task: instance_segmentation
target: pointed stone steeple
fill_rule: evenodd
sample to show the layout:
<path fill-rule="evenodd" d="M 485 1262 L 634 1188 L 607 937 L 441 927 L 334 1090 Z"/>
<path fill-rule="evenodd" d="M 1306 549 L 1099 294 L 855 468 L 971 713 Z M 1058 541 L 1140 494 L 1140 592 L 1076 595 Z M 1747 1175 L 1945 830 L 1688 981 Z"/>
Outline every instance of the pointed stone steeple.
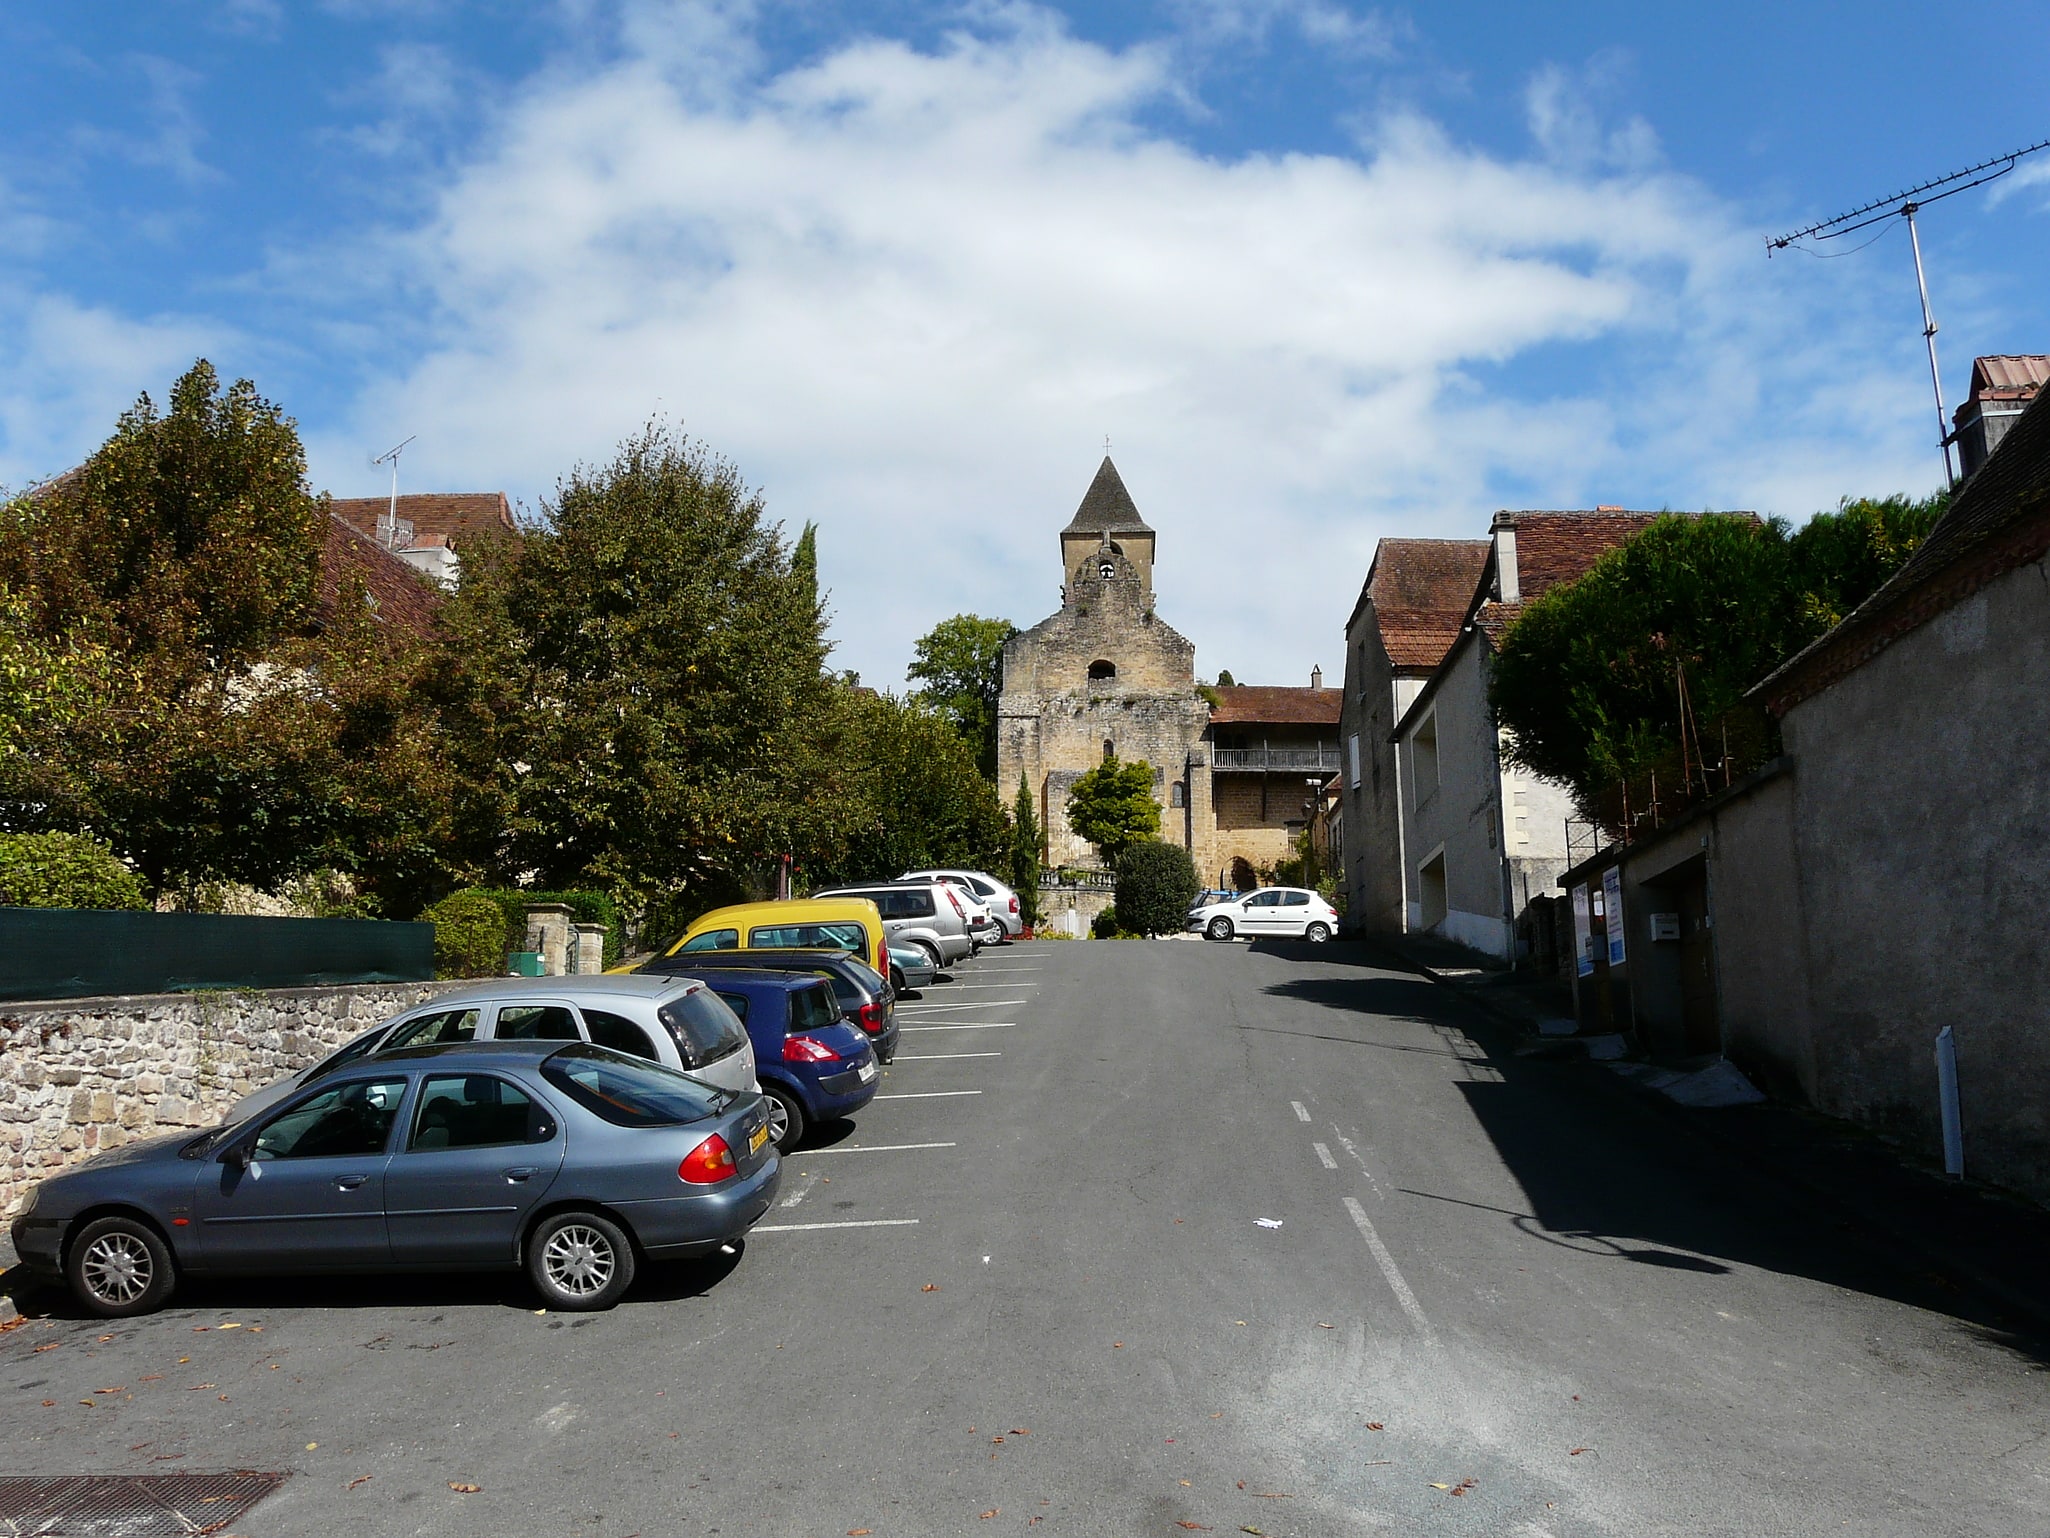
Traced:
<path fill-rule="evenodd" d="M 1072 580 L 1080 562 L 1108 546 L 1127 558 L 1137 571 L 1142 590 L 1150 595 L 1155 533 L 1142 517 L 1111 459 L 1107 454 L 1069 524 L 1062 530 L 1061 539 L 1064 572 Z"/>

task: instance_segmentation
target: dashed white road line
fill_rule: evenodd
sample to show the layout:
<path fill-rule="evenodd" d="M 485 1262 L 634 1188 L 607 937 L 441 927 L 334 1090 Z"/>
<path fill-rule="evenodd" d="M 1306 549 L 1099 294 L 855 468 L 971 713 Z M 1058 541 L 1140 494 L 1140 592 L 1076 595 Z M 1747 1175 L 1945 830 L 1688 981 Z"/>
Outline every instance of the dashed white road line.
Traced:
<path fill-rule="evenodd" d="M 793 1224 L 759 1225 L 749 1231 L 750 1236 L 756 1234 L 818 1231 L 823 1230 L 870 1228 L 889 1226 L 916 1226 L 920 1220 L 913 1219 L 854 1220 Z"/>
<path fill-rule="evenodd" d="M 956 1142 L 945 1141 L 892 1145 L 840 1145 L 829 1148 L 808 1150 L 806 1157 L 814 1157 L 837 1154 L 953 1148 L 959 1146 Z"/>
<path fill-rule="evenodd" d="M 939 1024 L 899 1027 L 902 1033 L 919 1032 L 979 1030 L 1012 1028 L 1015 1022 L 976 1022 L 970 1023 Z"/>
<path fill-rule="evenodd" d="M 1299 1101 L 1292 1101 L 1291 1105 L 1297 1118 L 1300 1122 L 1307 1123 L 1311 1120 L 1310 1114 L 1303 1103 Z"/>
<path fill-rule="evenodd" d="M 982 1094 L 982 1090 L 958 1090 L 939 1092 L 917 1092 L 880 1094 L 874 1097 L 877 1101 L 925 1098 L 948 1098 L 968 1096 L 978 1096 Z"/>
<path fill-rule="evenodd" d="M 1356 1199 L 1349 1196 L 1342 1199 L 1344 1206 L 1362 1235 L 1370 1252 L 1401 1307 L 1426 1342 L 1434 1347 L 1438 1345 L 1437 1337 L 1426 1315 L 1364 1209 Z"/>
<path fill-rule="evenodd" d="M 1322 1142 L 1314 1142 L 1313 1147 L 1323 1167 L 1328 1170 L 1337 1170 L 1339 1167 L 1328 1146 Z"/>
<path fill-rule="evenodd" d="M 996 1051 L 968 1052 L 925 1054 L 899 1054 L 891 1061 L 896 1062 L 935 1061 L 955 1059 L 988 1058 L 1000 1057 L 1003 1053 Z"/>

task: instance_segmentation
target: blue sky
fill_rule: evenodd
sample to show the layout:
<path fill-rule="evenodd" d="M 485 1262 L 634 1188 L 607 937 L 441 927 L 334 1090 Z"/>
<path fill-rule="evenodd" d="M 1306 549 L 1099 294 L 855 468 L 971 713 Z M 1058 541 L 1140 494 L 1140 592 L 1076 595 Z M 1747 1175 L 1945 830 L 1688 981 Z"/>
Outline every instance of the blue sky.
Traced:
<path fill-rule="evenodd" d="M 1940 473 L 1904 232 L 1840 260 L 1763 256 L 1763 238 L 2050 133 L 2041 105 L 2050 31 L 2030 7 L 1513 5 L 1349 8 L 1335 0 L 1194 0 L 1114 6 L 325 0 L 85 4 L 0 11 L 0 483 L 23 485 L 87 452 L 123 405 L 202 354 L 257 383 L 301 422 L 316 487 L 354 495 L 383 489 L 370 457 L 411 432 L 402 480 L 411 490 L 500 489 L 536 508 L 560 473 L 661 414 L 731 457 L 783 521 L 818 520 L 842 664 L 892 686 L 918 633 L 959 608 L 1034 622 L 1058 600 L 1054 536 L 1092 475 L 1104 436 L 1160 540 L 1162 614 L 1198 643 L 1200 670 L 1287 683 L 1339 662 L 1339 631 L 1378 537 L 1478 534 L 1497 505 L 1750 507 L 1800 518 L 1846 494 L 1928 490 Z M 1950 401 L 1977 353 L 2049 351 L 2050 151 L 2001 184 L 1932 207 L 1923 223 Z"/>

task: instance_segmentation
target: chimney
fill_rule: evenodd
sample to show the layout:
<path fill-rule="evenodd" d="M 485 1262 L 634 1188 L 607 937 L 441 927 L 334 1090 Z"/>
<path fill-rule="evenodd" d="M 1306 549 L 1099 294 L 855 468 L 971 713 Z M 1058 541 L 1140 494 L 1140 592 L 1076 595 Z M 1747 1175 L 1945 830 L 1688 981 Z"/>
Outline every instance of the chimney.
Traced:
<path fill-rule="evenodd" d="M 1319 689 L 1323 687 L 1321 666 L 1313 666 L 1310 685 L 1311 689 Z"/>
<path fill-rule="evenodd" d="M 1493 527 L 1494 559 L 1496 570 L 1496 600 L 1506 605 L 1521 602 L 1515 527 L 1509 515 L 1498 514 Z"/>

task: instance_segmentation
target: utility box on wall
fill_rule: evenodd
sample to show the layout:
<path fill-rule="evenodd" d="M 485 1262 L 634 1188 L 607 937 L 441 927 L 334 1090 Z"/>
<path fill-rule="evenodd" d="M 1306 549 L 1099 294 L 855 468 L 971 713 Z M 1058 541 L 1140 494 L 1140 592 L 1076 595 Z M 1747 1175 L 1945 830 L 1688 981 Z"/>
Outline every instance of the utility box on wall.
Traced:
<path fill-rule="evenodd" d="M 1650 925 L 1650 938 L 1655 942 L 1678 942 L 1682 937 L 1680 914 L 1671 912 L 1655 912 L 1649 915 Z"/>

